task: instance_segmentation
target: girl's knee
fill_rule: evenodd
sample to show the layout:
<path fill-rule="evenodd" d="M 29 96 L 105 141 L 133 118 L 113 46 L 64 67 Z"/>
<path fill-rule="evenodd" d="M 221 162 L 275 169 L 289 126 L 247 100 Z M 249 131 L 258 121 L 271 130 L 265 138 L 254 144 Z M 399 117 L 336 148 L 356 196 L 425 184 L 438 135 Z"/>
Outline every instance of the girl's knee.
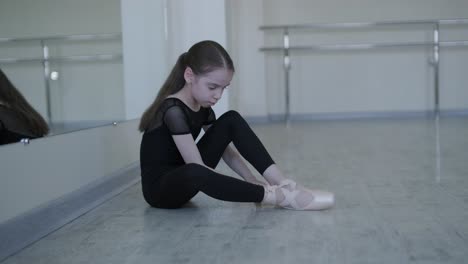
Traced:
<path fill-rule="evenodd" d="M 219 117 L 218 120 L 223 120 L 225 119 L 230 121 L 233 122 L 240 120 L 243 120 L 243 117 L 237 111 L 233 110 L 229 110 Z"/>
<path fill-rule="evenodd" d="M 241 118 L 240 112 L 239 114 L 238 112 L 234 110 L 230 110 L 228 111 L 223 115 L 226 115 L 233 118 Z"/>

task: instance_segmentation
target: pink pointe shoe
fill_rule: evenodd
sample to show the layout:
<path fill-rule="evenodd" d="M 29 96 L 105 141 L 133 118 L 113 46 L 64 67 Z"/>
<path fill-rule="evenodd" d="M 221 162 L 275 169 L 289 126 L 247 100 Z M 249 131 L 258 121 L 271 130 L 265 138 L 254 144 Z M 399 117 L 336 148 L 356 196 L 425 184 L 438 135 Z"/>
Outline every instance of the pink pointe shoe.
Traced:
<path fill-rule="evenodd" d="M 334 194 L 330 192 L 318 190 L 310 190 L 297 184 L 297 183 L 290 179 L 286 179 L 281 182 L 278 186 L 285 198 L 284 200 L 279 203 L 279 207 L 280 206 L 287 209 L 296 210 L 322 210 L 331 208 L 335 203 Z"/>

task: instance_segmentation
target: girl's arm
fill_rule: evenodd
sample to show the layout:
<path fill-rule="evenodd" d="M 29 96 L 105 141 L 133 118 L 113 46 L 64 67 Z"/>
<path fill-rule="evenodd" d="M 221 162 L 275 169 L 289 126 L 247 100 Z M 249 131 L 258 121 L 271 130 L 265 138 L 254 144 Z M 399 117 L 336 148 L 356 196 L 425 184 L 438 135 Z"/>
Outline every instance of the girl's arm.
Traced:
<path fill-rule="evenodd" d="M 242 157 L 232 144 L 228 145 L 222 157 L 226 164 L 246 181 L 252 183 L 262 185 L 266 185 L 266 183 L 260 181 L 255 177 L 247 166 Z"/>
<path fill-rule="evenodd" d="M 210 170 L 214 171 L 213 169 L 206 165 L 204 163 L 201 157 L 201 155 L 199 151 L 191 134 L 185 134 L 181 135 L 174 135 L 172 136 L 175 143 L 180 153 L 186 164 L 193 163 L 198 164 L 210 169 Z"/>

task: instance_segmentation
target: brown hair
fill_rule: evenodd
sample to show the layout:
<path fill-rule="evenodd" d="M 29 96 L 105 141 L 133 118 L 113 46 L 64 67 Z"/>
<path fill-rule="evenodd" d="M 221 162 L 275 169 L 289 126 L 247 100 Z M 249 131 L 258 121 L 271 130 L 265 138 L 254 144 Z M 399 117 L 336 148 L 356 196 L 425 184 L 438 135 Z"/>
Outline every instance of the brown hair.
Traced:
<path fill-rule="evenodd" d="M 225 68 L 234 71 L 234 66 L 232 60 L 226 50 L 219 44 L 217 42 L 206 40 L 195 44 L 186 52 L 180 55 L 175 65 L 164 83 L 160 89 L 155 100 L 144 113 L 139 124 L 139 129 L 142 133 L 152 127 L 156 121 L 156 114 L 159 107 L 166 97 L 177 92 L 183 88 L 185 84 L 184 73 L 186 67 L 190 67 L 195 75 L 202 75 L 212 71 L 218 68 Z"/>
<path fill-rule="evenodd" d="M 49 132 L 49 128 L 46 122 L 40 114 L 33 108 L 19 91 L 15 87 L 0 68 L 0 101 L 8 108 L 14 112 L 18 117 L 20 122 L 24 124 L 28 129 L 30 133 L 34 136 L 41 137 L 45 135 Z"/>

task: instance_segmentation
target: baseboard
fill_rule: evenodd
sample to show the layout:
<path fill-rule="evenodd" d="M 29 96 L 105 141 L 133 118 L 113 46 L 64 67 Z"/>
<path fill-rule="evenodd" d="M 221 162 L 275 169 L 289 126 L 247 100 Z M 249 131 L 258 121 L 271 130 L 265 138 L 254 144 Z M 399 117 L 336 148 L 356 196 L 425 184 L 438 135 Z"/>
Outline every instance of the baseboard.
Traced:
<path fill-rule="evenodd" d="M 442 110 L 441 113 L 442 116 L 457 117 L 463 117 L 468 116 L 468 109 L 453 109 L 448 110 Z"/>
<path fill-rule="evenodd" d="M 42 238 L 89 211 L 133 185 L 139 182 L 140 178 L 140 170 L 139 163 L 136 162 L 115 172 L 85 186 L 71 193 L 54 200 L 21 215 L 0 224 L 0 262 L 31 244 Z"/>
<path fill-rule="evenodd" d="M 245 116 L 244 119 L 250 124 L 266 124 L 271 122 L 272 120 L 268 117 L 270 116 Z"/>
<path fill-rule="evenodd" d="M 363 119 L 396 119 L 415 118 L 434 117 L 434 111 L 384 111 L 380 112 L 347 112 L 325 113 L 296 113 L 290 114 L 289 121 L 306 121 L 329 120 L 340 120 Z M 285 114 L 271 114 L 267 116 L 246 116 L 245 118 L 249 124 L 263 124 L 285 121 Z M 440 110 L 440 116 L 445 117 L 461 117 L 468 116 L 468 109 Z"/>

